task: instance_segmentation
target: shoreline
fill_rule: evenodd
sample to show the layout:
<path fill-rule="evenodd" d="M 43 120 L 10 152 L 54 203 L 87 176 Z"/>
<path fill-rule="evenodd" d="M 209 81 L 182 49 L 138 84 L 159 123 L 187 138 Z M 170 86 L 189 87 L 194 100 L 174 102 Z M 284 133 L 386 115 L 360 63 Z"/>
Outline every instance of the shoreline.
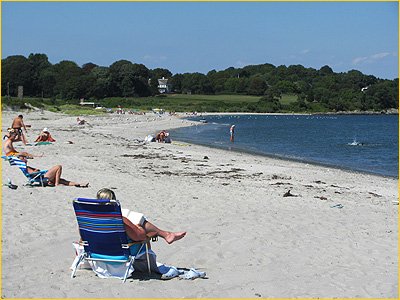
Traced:
<path fill-rule="evenodd" d="M 90 181 L 90 186 L 86 189 L 71 187 L 28 187 L 19 169 L 3 162 L 2 173 L 3 184 L 9 178 L 19 187 L 15 190 L 2 186 L 3 237 L 2 246 L 2 297 L 7 298 L 169 298 L 354 298 L 398 298 L 398 204 L 398 180 L 367 174 L 361 174 L 304 163 L 225 150 L 178 141 L 170 144 L 156 143 L 143 144 L 144 137 L 163 129 L 195 125 L 192 121 L 180 119 L 174 116 L 124 115 L 84 116 L 91 126 L 76 126 L 76 117 L 47 112 L 23 112 L 25 123 L 33 125 L 28 131 L 29 142 L 46 126 L 57 141 L 53 145 L 27 146 L 17 143 L 15 148 L 46 156 L 29 161 L 32 166 L 43 169 L 58 164 L 63 165 L 63 177 L 75 181 Z M 76 221 L 71 202 L 76 197 L 92 198 L 103 187 L 113 188 L 123 207 L 142 212 L 153 223 L 167 230 L 188 232 L 184 238 L 170 245 L 161 240 L 151 245 L 157 256 L 157 261 L 181 268 L 195 268 L 207 273 L 207 279 L 161 281 L 156 275 L 136 274 L 123 285 L 118 279 L 99 279 L 91 270 L 78 270 L 75 278 L 71 280 L 69 268 L 74 258 L 72 242 L 79 239 Z M 13 117 L 21 112 L 2 112 L 3 134 Z"/>
<path fill-rule="evenodd" d="M 300 158 L 294 158 L 283 155 L 274 154 L 259 152 L 255 150 L 234 148 L 230 149 L 225 148 L 225 146 L 221 146 L 199 142 L 195 140 L 188 140 L 184 139 L 180 142 L 192 143 L 197 145 L 229 151 L 233 151 L 245 153 L 252 155 L 268 157 L 274 159 L 287 160 L 306 164 L 310 164 L 327 168 L 333 168 L 345 171 L 352 172 L 356 174 L 365 174 L 374 175 L 380 177 L 398 179 L 398 175 L 388 175 L 366 170 L 360 170 L 349 167 L 326 163 L 309 160 Z M 232 113 L 218 114 L 211 113 L 195 116 L 191 115 L 187 116 L 183 115 L 179 115 L 178 117 L 195 123 L 191 126 L 206 125 L 207 123 L 200 122 L 195 120 L 190 120 L 190 118 L 196 118 L 204 116 L 215 116 L 222 115 L 220 116 L 249 115 L 258 115 L 277 116 L 282 115 L 297 116 L 301 116 L 305 114 L 252 114 L 244 113 L 238 114 Z M 168 129 L 173 132 L 174 128 Z"/>
<path fill-rule="evenodd" d="M 245 112 L 200 112 L 195 115 L 188 113 L 179 112 L 180 117 L 195 117 L 201 116 L 224 115 L 260 115 L 277 116 L 281 115 L 286 116 L 301 116 L 306 115 L 304 116 L 319 115 L 333 115 L 331 116 L 340 115 L 383 115 L 381 114 L 388 115 L 399 115 L 399 111 L 396 109 L 391 110 L 379 112 L 371 111 L 353 111 L 345 112 L 347 111 L 335 112 L 320 112 L 306 113 L 308 112 L 300 113 L 267 113 Z"/>
<path fill-rule="evenodd" d="M 213 148 L 223 150 L 228 152 L 232 151 L 245 154 L 256 156 L 265 157 L 285 161 L 302 163 L 307 165 L 308 164 L 325 168 L 331 168 L 339 170 L 345 171 L 356 174 L 363 174 L 392 179 L 398 179 L 398 176 L 385 175 L 372 172 L 368 171 L 357 170 L 340 166 L 333 165 L 310 161 L 282 156 L 271 154 L 259 153 L 254 151 L 242 149 L 227 149 L 222 147 L 214 146 L 207 144 L 202 144 L 202 143 L 185 140 L 176 140 L 179 142 L 189 143 L 205 147 Z M 175 128 L 172 128 L 171 131 Z"/>

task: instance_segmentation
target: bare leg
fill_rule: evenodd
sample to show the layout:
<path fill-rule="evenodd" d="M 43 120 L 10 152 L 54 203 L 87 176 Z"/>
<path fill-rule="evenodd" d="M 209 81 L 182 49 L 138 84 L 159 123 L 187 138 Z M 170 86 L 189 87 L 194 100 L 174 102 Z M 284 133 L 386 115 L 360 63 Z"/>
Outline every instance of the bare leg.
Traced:
<path fill-rule="evenodd" d="M 62 178 L 61 177 L 62 171 L 62 167 L 61 165 L 57 165 L 48 170 L 48 172 L 43 176 L 47 178 L 48 178 L 50 182 L 54 184 L 55 186 L 62 185 L 70 186 L 83 187 L 88 187 L 90 183 L 78 183 L 66 180 Z"/>
<path fill-rule="evenodd" d="M 60 165 L 56 165 L 47 171 L 47 172 L 44 176 L 44 177 L 49 179 L 50 182 L 56 186 L 60 185 L 60 180 L 62 172 L 62 166 Z"/>
<path fill-rule="evenodd" d="M 146 220 L 143 226 L 145 230 L 147 232 L 145 233 L 156 232 L 158 236 L 160 236 L 165 239 L 165 241 L 169 244 L 181 239 L 186 235 L 186 232 L 171 232 L 162 230 L 157 227 L 153 224 L 147 221 Z"/>
<path fill-rule="evenodd" d="M 60 178 L 60 185 L 72 186 L 79 187 L 88 187 L 89 185 L 89 183 L 78 183 L 66 180 L 62 178 Z"/>
<path fill-rule="evenodd" d="M 24 145 L 27 145 L 27 140 L 25 134 L 22 133 L 21 135 L 22 141 Z"/>

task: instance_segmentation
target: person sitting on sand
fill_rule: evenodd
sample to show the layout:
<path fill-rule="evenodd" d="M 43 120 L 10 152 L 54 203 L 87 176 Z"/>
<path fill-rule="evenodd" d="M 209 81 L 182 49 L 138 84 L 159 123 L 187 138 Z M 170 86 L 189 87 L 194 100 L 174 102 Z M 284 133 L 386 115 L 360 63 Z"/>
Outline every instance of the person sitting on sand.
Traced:
<path fill-rule="evenodd" d="M 141 241 L 145 240 L 148 235 L 154 235 L 162 237 L 168 244 L 170 244 L 183 238 L 186 234 L 186 232 L 173 232 L 167 231 L 160 229 L 156 226 L 148 221 L 142 214 L 124 209 L 122 209 L 123 220 L 128 237 L 134 241 Z M 111 190 L 106 188 L 102 188 L 97 193 L 97 199 L 105 199 L 116 200 L 116 194 Z M 134 223 L 131 221 L 133 219 Z"/>
<path fill-rule="evenodd" d="M 78 116 L 77 119 L 77 125 L 89 125 L 87 126 L 91 127 L 93 126 L 86 121 L 87 120 L 82 119 L 81 120 Z"/>
<path fill-rule="evenodd" d="M 63 185 L 67 186 L 84 187 L 88 187 L 90 183 L 78 183 L 66 180 L 66 179 L 61 178 L 62 172 L 62 166 L 60 165 L 56 165 L 48 170 L 44 175 L 44 178 L 48 179 L 48 181 L 47 185 L 52 186 L 56 186 Z M 27 169 L 28 173 L 32 173 L 39 172 L 40 170 L 36 168 L 27 165 Z M 27 163 L 27 156 L 23 155 L 24 154 L 20 154 L 16 156 L 24 162 Z"/>
<path fill-rule="evenodd" d="M 163 130 L 161 131 L 158 133 L 157 133 L 156 137 L 156 141 L 159 142 L 164 142 L 166 137 L 166 131 Z"/>
<path fill-rule="evenodd" d="M 27 142 L 25 135 L 23 133 L 22 129 L 23 127 L 26 133 L 27 133 L 26 125 L 24 124 L 23 119 L 23 115 L 19 115 L 15 118 L 14 118 L 12 123 L 11 128 L 15 130 L 18 133 L 19 137 L 18 141 L 22 141 L 26 146 Z"/>
<path fill-rule="evenodd" d="M 7 132 L 3 137 L 3 140 L 5 140 L 11 136 L 9 135 L 13 132 L 15 132 L 17 131 L 11 128 L 9 128 L 8 127 Z"/>
<path fill-rule="evenodd" d="M 77 124 L 80 125 L 85 125 L 86 121 L 83 119 L 79 119 L 81 118 L 77 117 Z"/>
<path fill-rule="evenodd" d="M 44 156 L 42 155 L 38 156 L 38 155 L 29 154 L 28 152 L 20 152 L 15 149 L 13 145 L 13 143 L 20 140 L 19 134 L 13 129 L 12 128 L 9 132 L 8 137 L 3 146 L 3 150 L 6 156 L 16 156 L 20 154 L 24 155 L 29 158 L 38 157 Z"/>
<path fill-rule="evenodd" d="M 46 128 L 45 127 L 36 139 L 35 142 L 54 142 L 56 141 L 51 135 L 48 129 Z"/>

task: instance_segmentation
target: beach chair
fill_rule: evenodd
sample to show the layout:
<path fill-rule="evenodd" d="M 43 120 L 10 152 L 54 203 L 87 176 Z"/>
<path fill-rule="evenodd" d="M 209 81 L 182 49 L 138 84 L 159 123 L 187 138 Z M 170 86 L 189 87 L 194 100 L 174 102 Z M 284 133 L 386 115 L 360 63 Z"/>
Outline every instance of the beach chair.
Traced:
<path fill-rule="evenodd" d="M 73 278 L 80 263 L 84 261 L 95 261 L 125 265 L 126 269 L 123 278 L 123 282 L 125 282 L 130 270 L 134 263 L 135 257 L 145 249 L 149 274 L 151 273 L 148 246 L 149 240 L 129 243 L 129 239 L 126 233 L 122 217 L 121 208 L 120 204 L 117 200 L 77 198 L 73 200 L 73 204 L 81 238 L 80 245 L 84 246 L 84 250 L 73 263 L 72 268 L 71 278 Z"/>
<path fill-rule="evenodd" d="M 27 185 L 34 185 L 35 183 L 39 183 L 42 187 L 46 184 L 48 183 L 48 179 L 44 177 L 48 170 L 41 170 L 37 172 L 29 173 L 27 170 L 27 165 L 26 163 L 15 156 L 2 156 L 3 159 L 8 161 L 9 162 L 11 166 L 16 166 L 20 169 L 27 179 L 28 181 Z"/>

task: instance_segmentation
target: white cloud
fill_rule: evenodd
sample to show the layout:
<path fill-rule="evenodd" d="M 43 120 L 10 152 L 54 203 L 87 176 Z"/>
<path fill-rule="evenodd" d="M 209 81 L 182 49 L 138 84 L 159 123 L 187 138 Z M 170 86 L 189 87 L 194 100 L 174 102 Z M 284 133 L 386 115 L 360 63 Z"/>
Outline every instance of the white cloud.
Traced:
<path fill-rule="evenodd" d="M 305 49 L 301 51 L 301 54 L 307 54 L 311 51 L 309 49 Z"/>
<path fill-rule="evenodd" d="M 361 63 L 367 60 L 369 58 L 367 57 L 357 57 L 352 60 L 353 65 L 356 65 Z"/>
<path fill-rule="evenodd" d="M 384 53 L 379 53 L 372 55 L 371 54 L 371 59 L 372 59 L 376 60 L 381 59 L 385 57 L 390 55 L 390 53 L 386 52 L 382 52 Z"/>
<path fill-rule="evenodd" d="M 390 53 L 388 52 L 383 52 L 379 53 L 373 54 L 369 56 L 359 57 L 357 57 L 352 60 L 352 64 L 355 65 L 361 64 L 364 63 L 372 63 L 385 58 L 386 57 L 390 55 Z"/>

